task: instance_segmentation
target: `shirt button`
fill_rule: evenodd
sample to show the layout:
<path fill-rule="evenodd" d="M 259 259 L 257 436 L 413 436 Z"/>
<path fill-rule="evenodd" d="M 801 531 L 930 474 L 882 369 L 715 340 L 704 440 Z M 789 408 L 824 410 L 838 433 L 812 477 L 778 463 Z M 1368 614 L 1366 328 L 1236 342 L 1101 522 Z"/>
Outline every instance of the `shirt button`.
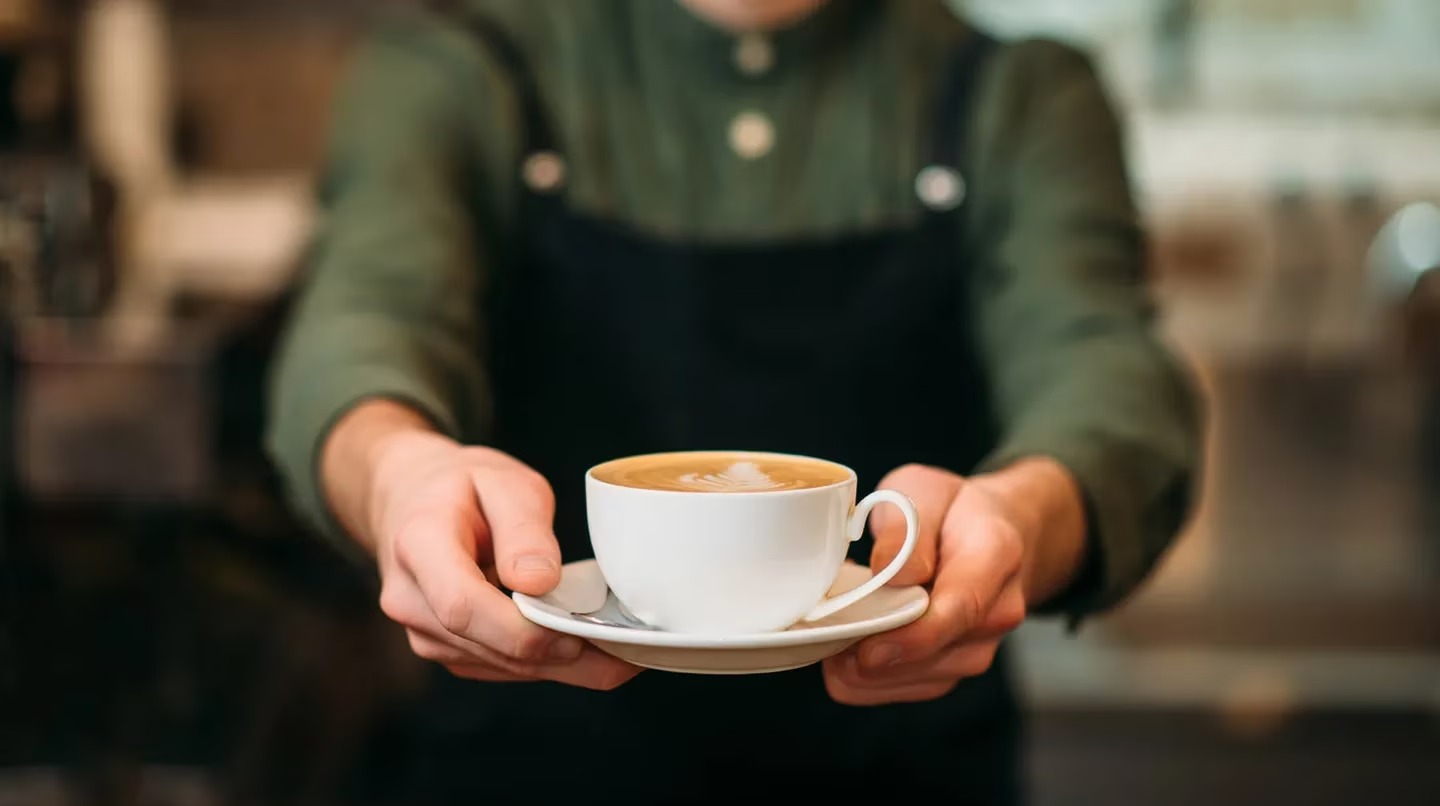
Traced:
<path fill-rule="evenodd" d="M 549 151 L 541 151 L 531 154 L 523 163 L 522 174 L 528 187 L 535 192 L 548 193 L 558 190 L 565 182 L 566 166 L 564 160 L 556 153 Z"/>
<path fill-rule="evenodd" d="M 966 187 L 963 177 L 952 168 L 941 165 L 931 165 L 921 170 L 916 178 L 915 185 L 917 195 L 924 204 L 932 210 L 939 211 L 951 210 L 959 206 L 964 199 Z"/>
<path fill-rule="evenodd" d="M 736 154 L 745 159 L 757 159 L 766 155 L 772 150 L 775 138 L 774 126 L 769 119 L 761 113 L 753 111 L 739 113 L 732 121 L 729 130 L 729 143 Z"/>
<path fill-rule="evenodd" d="M 747 76 L 758 77 L 770 71 L 775 63 L 775 49 L 770 40 L 762 34 L 751 33 L 741 36 L 737 41 L 734 56 L 735 63 L 740 72 Z"/>

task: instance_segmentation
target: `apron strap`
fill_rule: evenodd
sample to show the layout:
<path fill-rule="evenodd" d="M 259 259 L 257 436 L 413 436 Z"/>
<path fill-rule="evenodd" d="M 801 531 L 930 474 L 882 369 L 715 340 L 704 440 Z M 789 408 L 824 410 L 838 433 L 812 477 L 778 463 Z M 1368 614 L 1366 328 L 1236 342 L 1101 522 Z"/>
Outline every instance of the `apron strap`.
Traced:
<path fill-rule="evenodd" d="M 485 15 L 474 13 L 457 15 L 459 24 L 482 46 L 498 58 L 511 79 L 522 117 L 524 148 L 526 154 L 555 151 L 558 141 L 543 106 L 542 97 L 523 51 L 509 32 Z"/>
<path fill-rule="evenodd" d="M 971 33 L 952 55 L 935 109 L 936 116 L 932 124 L 929 163 L 961 171 L 968 144 L 968 137 L 972 129 L 972 109 L 980 82 L 990 58 L 1001 44 L 992 37 L 980 31 L 972 29 Z"/>

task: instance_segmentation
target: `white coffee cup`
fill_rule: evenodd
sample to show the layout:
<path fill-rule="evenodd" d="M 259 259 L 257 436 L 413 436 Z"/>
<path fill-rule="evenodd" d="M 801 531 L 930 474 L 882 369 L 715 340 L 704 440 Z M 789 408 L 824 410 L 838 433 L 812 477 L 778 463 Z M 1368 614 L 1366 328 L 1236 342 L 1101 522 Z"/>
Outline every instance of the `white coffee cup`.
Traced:
<path fill-rule="evenodd" d="M 600 480 L 592 467 L 585 478 L 590 537 L 599 568 L 618 599 L 637 618 L 667 631 L 716 635 L 732 635 L 783 630 L 800 622 L 820 620 L 853 604 L 889 583 L 911 556 L 918 541 L 918 515 L 910 499 L 895 490 L 875 491 L 856 504 L 857 479 L 853 469 L 829 462 L 844 478 L 822 487 L 748 492 L 704 492 L 639 488 Z M 864 584 L 842 595 L 826 598 L 844 562 L 849 544 L 862 536 L 869 513 L 882 502 L 899 506 L 907 521 L 906 541 L 893 561 Z M 735 456 L 820 461 L 807 457 L 735 452 Z"/>

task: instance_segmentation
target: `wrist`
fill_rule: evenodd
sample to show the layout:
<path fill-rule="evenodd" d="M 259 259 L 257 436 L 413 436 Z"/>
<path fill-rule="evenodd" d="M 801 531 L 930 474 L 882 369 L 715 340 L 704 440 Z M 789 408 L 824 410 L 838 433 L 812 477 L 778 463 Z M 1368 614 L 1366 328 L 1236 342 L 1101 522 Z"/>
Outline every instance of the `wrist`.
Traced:
<path fill-rule="evenodd" d="M 393 483 L 398 468 L 408 463 L 404 456 L 422 448 L 454 443 L 437 431 L 428 419 L 406 405 L 388 400 L 378 399 L 361 403 L 337 421 L 326 441 L 322 455 L 321 474 L 332 510 L 336 518 L 354 540 L 373 554 L 386 491 Z"/>
<path fill-rule="evenodd" d="M 985 483 L 1005 500 L 1025 543 L 1025 560 L 1022 572 L 1027 601 L 1032 608 L 1043 604 L 1065 591 L 1078 577 L 1084 561 L 1087 539 L 1085 503 L 1080 484 L 1063 464 L 1049 457 L 1033 457 L 1023 459 L 985 476 Z"/>

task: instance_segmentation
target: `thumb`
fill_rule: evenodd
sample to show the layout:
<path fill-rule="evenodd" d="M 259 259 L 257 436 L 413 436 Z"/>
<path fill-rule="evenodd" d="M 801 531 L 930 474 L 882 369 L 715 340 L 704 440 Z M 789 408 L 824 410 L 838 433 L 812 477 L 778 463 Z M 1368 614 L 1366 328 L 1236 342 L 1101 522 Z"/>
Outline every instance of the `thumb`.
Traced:
<path fill-rule="evenodd" d="M 893 586 L 924 585 L 932 580 L 937 562 L 937 533 L 922 513 L 916 549 L 898 573 L 894 576 L 889 584 Z M 894 561 L 903 547 L 907 531 L 905 516 L 898 511 L 891 515 L 887 513 L 882 517 L 872 517 L 872 532 L 874 539 L 870 561 L 871 571 L 878 573 Z"/>
<path fill-rule="evenodd" d="M 543 478 L 526 468 L 479 469 L 472 473 L 479 503 L 490 535 L 496 573 L 502 585 L 511 590 L 535 596 L 547 594 L 560 582 L 560 550 L 553 532 L 554 502 L 553 492 Z"/>
<path fill-rule="evenodd" d="M 902 586 L 930 583 L 937 567 L 939 534 L 945 515 L 956 496 L 962 481 L 960 477 L 936 468 L 911 465 L 893 471 L 880 482 L 877 488 L 894 490 L 903 494 L 911 500 L 919 516 L 918 542 L 915 551 L 902 569 L 892 580 L 891 585 Z M 871 530 L 874 540 L 871 558 L 871 569 L 877 572 L 889 565 L 899 554 L 904 544 L 907 531 L 906 518 L 898 508 L 883 504 L 876 507 L 871 517 Z"/>

